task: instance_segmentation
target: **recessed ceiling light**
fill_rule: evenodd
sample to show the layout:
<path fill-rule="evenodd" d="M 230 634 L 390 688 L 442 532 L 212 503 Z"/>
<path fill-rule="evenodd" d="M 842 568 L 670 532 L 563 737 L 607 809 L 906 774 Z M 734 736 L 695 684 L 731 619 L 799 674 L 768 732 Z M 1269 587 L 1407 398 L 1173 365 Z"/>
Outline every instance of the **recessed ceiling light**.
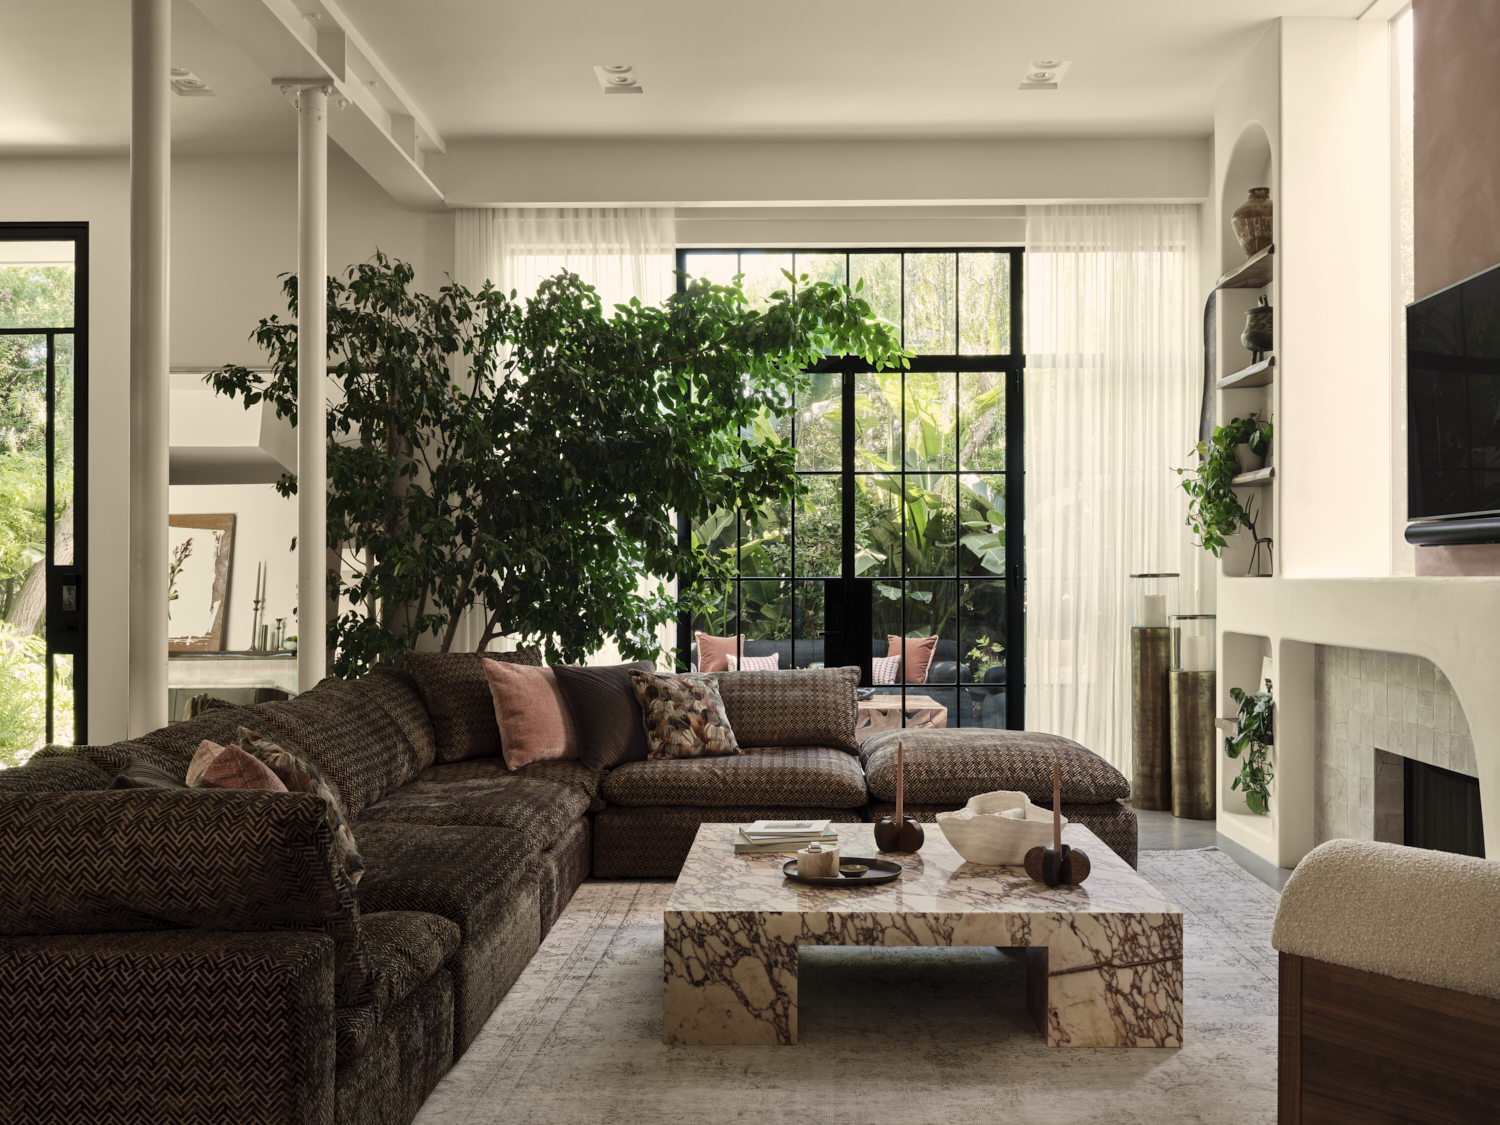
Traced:
<path fill-rule="evenodd" d="M 1051 69 L 1060 65 L 1061 60 L 1033 60 L 1031 65 L 1037 69 Z"/>
<path fill-rule="evenodd" d="M 628 64 L 604 64 L 593 67 L 602 90 L 607 94 L 632 94 L 643 93 L 643 88 L 635 75 L 633 66 Z"/>
<path fill-rule="evenodd" d="M 1031 89 L 1043 89 L 1056 90 L 1072 64 L 1065 60 L 1044 59 L 1033 61 L 1025 72 L 1019 88 L 1024 90 Z"/>
<path fill-rule="evenodd" d="M 197 76 L 188 70 L 181 68 L 172 68 L 170 81 L 173 91 L 180 96 L 193 97 L 216 96 L 216 92 Z"/>
<path fill-rule="evenodd" d="M 632 66 L 625 64 L 608 64 L 601 68 L 610 73 L 625 73 L 633 70 Z"/>
<path fill-rule="evenodd" d="M 1056 77 L 1053 72 L 1044 70 L 1026 74 L 1026 80 L 1030 82 L 1050 82 Z"/>

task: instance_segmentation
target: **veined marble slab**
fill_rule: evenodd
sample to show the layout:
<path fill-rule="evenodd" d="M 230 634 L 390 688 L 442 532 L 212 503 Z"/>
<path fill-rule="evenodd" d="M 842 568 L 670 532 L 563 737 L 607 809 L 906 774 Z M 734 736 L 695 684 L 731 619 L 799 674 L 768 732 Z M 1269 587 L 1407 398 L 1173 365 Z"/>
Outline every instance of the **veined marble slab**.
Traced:
<path fill-rule="evenodd" d="M 932 824 L 921 852 L 889 856 L 907 867 L 899 880 L 880 886 L 836 890 L 791 882 L 780 873 L 788 855 L 734 855 L 734 825 L 703 824 L 664 912 L 664 1042 L 671 1044 L 796 1044 L 798 945 L 873 946 L 904 945 L 1026 947 L 1030 1009 L 1050 1046 L 1180 1046 L 1182 1034 L 1182 912 L 1082 825 L 1065 826 L 1063 841 L 1087 852 L 1093 871 L 1083 886 L 1050 888 L 1033 881 L 1019 868 L 967 864 Z M 837 825 L 843 856 L 875 856 L 872 825 Z"/>

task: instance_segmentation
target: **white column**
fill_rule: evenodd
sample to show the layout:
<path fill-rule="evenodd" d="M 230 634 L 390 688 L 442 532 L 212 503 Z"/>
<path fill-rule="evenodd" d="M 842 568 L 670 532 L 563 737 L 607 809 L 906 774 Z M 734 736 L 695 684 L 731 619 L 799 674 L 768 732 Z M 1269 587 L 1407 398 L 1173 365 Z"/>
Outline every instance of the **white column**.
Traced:
<path fill-rule="evenodd" d="M 298 93 L 298 221 L 299 239 L 298 262 L 298 682 L 299 692 L 308 690 L 326 675 L 327 575 L 326 407 L 327 147 L 327 87 L 305 87 Z"/>
<path fill-rule="evenodd" d="M 167 660 L 168 612 L 168 300 L 170 169 L 170 0 L 132 0 L 131 217 L 130 349 L 129 736 L 135 737 L 166 725 L 168 719 Z"/>

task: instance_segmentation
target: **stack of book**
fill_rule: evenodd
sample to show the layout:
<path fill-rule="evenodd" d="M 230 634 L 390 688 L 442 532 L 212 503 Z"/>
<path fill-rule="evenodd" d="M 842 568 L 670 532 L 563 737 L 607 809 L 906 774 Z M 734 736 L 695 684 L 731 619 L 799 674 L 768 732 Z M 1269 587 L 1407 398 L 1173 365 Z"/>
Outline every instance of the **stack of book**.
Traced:
<path fill-rule="evenodd" d="M 827 846 L 837 846 L 838 837 L 829 820 L 761 820 L 750 825 L 739 827 L 735 837 L 735 854 L 780 853 L 795 853 L 815 842 Z"/>

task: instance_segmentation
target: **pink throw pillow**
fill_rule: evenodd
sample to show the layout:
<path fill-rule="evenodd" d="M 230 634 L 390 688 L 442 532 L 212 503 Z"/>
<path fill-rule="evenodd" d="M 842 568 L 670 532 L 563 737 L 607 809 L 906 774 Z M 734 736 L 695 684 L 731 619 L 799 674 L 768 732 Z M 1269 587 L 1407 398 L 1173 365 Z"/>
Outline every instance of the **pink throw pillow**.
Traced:
<path fill-rule="evenodd" d="M 715 637 L 702 632 L 695 633 L 698 649 L 698 670 L 703 673 L 723 672 L 729 670 L 726 657 L 731 654 L 743 654 L 744 640 L 743 633 L 736 637 Z"/>
<path fill-rule="evenodd" d="M 579 746 L 573 721 L 555 675 L 550 668 L 517 665 L 482 659 L 481 664 L 490 688 L 501 738 L 501 750 L 509 769 L 513 771 L 534 761 L 547 760 L 578 760 Z"/>
<path fill-rule="evenodd" d="M 190 763 L 186 780 L 189 787 L 229 789 L 259 789 L 285 792 L 288 788 L 275 773 L 263 762 L 234 745 L 220 746 L 208 740 L 203 740 Z"/>
<path fill-rule="evenodd" d="M 901 657 L 906 672 L 905 683 L 925 683 L 938 638 L 934 636 L 922 638 L 903 638 L 893 635 L 888 635 L 888 650 L 887 657 Z"/>

